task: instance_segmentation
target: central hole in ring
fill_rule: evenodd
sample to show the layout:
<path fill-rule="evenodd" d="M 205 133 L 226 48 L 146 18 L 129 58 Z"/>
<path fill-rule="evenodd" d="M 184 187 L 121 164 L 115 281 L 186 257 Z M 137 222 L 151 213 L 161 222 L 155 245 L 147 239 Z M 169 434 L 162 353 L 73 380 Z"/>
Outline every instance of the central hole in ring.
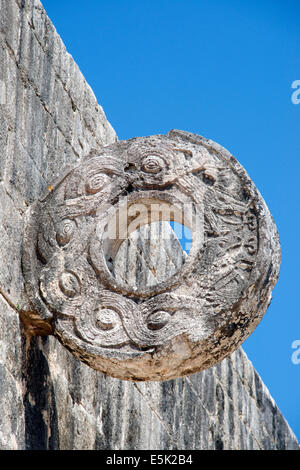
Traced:
<path fill-rule="evenodd" d="M 143 288 L 157 285 L 171 277 L 181 268 L 186 261 L 192 244 L 192 233 L 190 219 L 182 208 L 163 201 L 146 199 L 128 203 L 117 209 L 109 221 L 106 228 L 107 236 L 104 243 L 104 250 L 107 267 L 114 278 L 132 288 L 137 287 Z"/>

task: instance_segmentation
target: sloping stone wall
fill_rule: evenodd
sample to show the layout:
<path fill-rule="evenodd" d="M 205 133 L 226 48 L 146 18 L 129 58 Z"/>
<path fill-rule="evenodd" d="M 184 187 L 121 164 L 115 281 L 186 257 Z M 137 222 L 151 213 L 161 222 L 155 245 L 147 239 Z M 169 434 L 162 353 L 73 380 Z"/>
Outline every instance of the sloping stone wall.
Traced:
<path fill-rule="evenodd" d="M 115 141 L 116 135 L 74 61 L 68 53 L 38 0 L 0 0 L 0 449 L 298 449 L 297 440 L 249 360 L 241 349 L 215 367 L 187 378 L 161 383 L 130 383 L 104 376 L 81 363 L 62 347 L 54 337 L 30 336 L 30 332 L 25 332 L 19 319 L 19 311 L 26 302 L 21 262 L 23 216 L 27 208 L 68 163 L 72 164 L 95 147 Z"/>

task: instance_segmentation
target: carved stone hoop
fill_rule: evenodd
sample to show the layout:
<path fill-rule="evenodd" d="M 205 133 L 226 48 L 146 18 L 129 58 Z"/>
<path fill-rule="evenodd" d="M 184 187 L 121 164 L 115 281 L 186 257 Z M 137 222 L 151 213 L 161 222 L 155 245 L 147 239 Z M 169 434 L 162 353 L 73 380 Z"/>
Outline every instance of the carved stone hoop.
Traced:
<path fill-rule="evenodd" d="M 23 267 L 27 292 L 33 308 L 21 314 L 39 330 L 51 331 L 72 353 L 92 367 L 117 378 L 128 380 L 167 380 L 199 371 L 212 366 L 232 352 L 250 335 L 261 319 L 270 303 L 272 290 L 278 278 L 280 263 L 280 247 L 276 227 L 265 203 L 244 169 L 223 147 L 199 136 L 181 131 L 171 131 L 167 134 L 121 141 L 93 152 L 75 167 L 67 170 L 28 211 L 25 224 Z M 193 237 L 188 255 L 182 248 L 169 222 L 176 222 L 188 228 Z"/>

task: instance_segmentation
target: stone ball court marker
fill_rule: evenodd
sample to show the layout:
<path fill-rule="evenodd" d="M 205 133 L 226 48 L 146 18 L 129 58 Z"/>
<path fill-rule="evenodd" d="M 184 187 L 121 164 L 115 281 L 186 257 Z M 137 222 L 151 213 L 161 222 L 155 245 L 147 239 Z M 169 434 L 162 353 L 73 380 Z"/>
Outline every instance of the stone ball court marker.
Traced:
<path fill-rule="evenodd" d="M 195 134 L 174 130 L 165 135 L 134 138 L 97 149 L 73 167 L 65 170 L 58 181 L 51 183 L 45 193 L 29 209 L 25 221 L 22 265 L 31 308 L 22 314 L 26 321 L 57 337 L 66 348 L 94 369 L 120 379 L 138 381 L 168 380 L 197 372 L 212 366 L 230 354 L 250 335 L 262 318 L 271 300 L 271 293 L 278 278 L 280 265 L 280 245 L 276 227 L 265 202 L 244 169 L 230 153 L 219 145 Z M 188 228 L 192 235 L 191 249 L 187 255 L 170 225 L 174 221 Z"/>

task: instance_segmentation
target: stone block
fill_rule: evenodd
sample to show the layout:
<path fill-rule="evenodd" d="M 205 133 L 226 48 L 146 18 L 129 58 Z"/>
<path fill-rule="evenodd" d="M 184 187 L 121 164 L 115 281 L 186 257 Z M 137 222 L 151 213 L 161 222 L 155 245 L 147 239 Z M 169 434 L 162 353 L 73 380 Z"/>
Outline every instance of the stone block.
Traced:
<path fill-rule="evenodd" d="M 0 0 L 0 13 L 1 11 L 0 20 L 0 31 L 5 37 L 7 45 L 16 57 L 18 52 L 18 47 L 19 33 L 21 25 L 20 16 L 20 10 L 17 4 L 14 0 L 10 1 L 4 0 Z"/>
<path fill-rule="evenodd" d="M 21 270 L 21 264 L 20 260 L 22 240 L 22 219 L 11 198 L 6 192 L 2 183 L 0 186 L 0 231 L 1 235 L 0 254 L 0 263 L 1 267 L 0 274 L 0 289 L 10 300 L 16 307 L 24 298 L 24 282 Z"/>
<path fill-rule="evenodd" d="M 240 349 L 221 363 L 203 373 L 161 383 L 131 383 L 108 377 L 93 370 L 78 360 L 53 337 L 25 338 L 17 311 L 26 297 L 21 267 L 22 223 L 27 207 L 53 179 L 57 177 L 66 164 L 73 164 L 95 147 L 116 142 L 116 135 L 94 95 L 54 28 L 39 0 L 0 0 L 0 267 L 0 449 L 112 449 L 230 449 L 299 449 L 298 442 L 244 352 Z"/>

